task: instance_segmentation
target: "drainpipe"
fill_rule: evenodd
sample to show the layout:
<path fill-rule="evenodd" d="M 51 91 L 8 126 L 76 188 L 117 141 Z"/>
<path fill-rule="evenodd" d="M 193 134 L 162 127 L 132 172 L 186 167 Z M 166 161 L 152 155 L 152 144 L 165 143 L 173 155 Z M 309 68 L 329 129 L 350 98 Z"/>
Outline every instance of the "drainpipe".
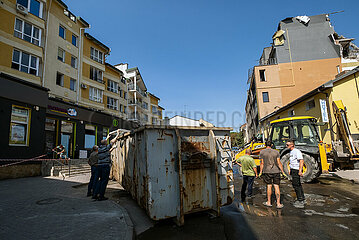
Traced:
<path fill-rule="evenodd" d="M 78 69 L 77 86 L 76 103 L 79 104 L 80 94 L 80 87 L 82 67 L 82 47 L 83 43 L 82 34 L 81 35 L 82 30 L 87 29 L 88 28 L 80 28 L 79 34 L 79 38 L 78 55 L 78 63 L 77 65 Z M 87 27 L 90 28 L 91 26 Z"/>
<path fill-rule="evenodd" d="M 49 21 L 49 17 L 52 3 L 52 0 L 50 0 L 49 6 L 47 11 L 46 28 L 46 33 L 45 42 L 44 51 L 43 66 L 43 70 L 42 81 L 41 83 L 42 87 L 45 87 L 45 75 L 46 67 L 47 51 L 48 34 Z"/>

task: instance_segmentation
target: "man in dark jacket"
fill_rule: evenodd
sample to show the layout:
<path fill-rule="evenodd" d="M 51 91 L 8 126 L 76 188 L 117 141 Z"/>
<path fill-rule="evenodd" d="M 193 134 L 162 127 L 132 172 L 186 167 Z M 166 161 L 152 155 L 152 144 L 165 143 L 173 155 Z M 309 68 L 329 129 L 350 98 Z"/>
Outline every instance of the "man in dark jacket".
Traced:
<path fill-rule="evenodd" d="M 107 185 L 108 184 L 109 176 L 111 168 L 111 163 L 112 165 L 110 151 L 113 145 L 116 141 L 119 135 L 119 131 L 117 131 L 117 133 L 116 137 L 112 139 L 108 145 L 107 144 L 107 139 L 102 140 L 98 150 L 98 162 L 97 166 L 98 180 L 95 187 L 95 190 L 92 197 L 94 199 L 98 199 L 96 200 L 100 201 L 106 200 L 109 199 L 104 196 Z"/>
<path fill-rule="evenodd" d="M 92 149 L 92 151 L 88 160 L 88 163 L 91 167 L 91 176 L 90 181 L 88 185 L 88 190 L 87 195 L 88 197 L 93 195 L 95 184 L 96 186 L 95 178 L 97 181 L 97 172 L 98 154 L 98 146 L 96 145 L 94 145 Z"/>

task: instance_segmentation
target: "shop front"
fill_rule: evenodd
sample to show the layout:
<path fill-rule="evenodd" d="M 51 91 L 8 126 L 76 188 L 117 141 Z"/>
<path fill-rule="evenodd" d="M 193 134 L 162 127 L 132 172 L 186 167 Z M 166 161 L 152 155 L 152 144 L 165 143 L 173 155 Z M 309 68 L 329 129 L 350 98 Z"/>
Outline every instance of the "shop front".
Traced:
<path fill-rule="evenodd" d="M 47 89 L 35 84 L 23 80 L 0 72 L 0 124 L 1 128 L 0 135 L 0 159 L 27 159 L 36 157 L 43 154 L 44 144 L 44 131 L 46 111 L 48 96 Z"/>
<path fill-rule="evenodd" d="M 56 146 L 61 144 L 65 147 L 68 157 L 73 158 L 82 158 L 87 157 L 89 152 L 94 145 L 99 145 L 101 140 L 105 138 L 109 132 L 119 128 L 126 129 L 131 129 L 134 127 L 132 123 L 114 116 L 105 113 L 82 107 L 56 99 L 51 98 L 48 102 L 46 113 L 45 135 L 46 137 L 46 152 L 50 155 L 48 156 L 56 157 L 52 151 Z"/>

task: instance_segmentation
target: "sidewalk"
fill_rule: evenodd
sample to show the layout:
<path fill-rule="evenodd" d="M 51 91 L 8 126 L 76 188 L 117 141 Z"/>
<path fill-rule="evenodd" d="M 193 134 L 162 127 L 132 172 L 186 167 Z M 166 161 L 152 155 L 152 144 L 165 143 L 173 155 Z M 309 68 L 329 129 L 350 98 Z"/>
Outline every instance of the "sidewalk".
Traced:
<path fill-rule="evenodd" d="M 355 170 L 339 170 L 335 172 L 332 172 L 333 175 L 341 178 L 346 179 L 359 184 L 359 170 L 357 169 Z"/>
<path fill-rule="evenodd" d="M 0 181 L 0 239 L 112 239 L 133 239 L 133 225 L 125 209 L 111 200 L 98 202 L 86 196 L 87 187 L 78 188 L 79 184 L 88 182 L 89 176 L 81 175 L 77 177 L 69 178 L 64 181 L 59 178 L 49 177 L 38 177 L 4 180 Z"/>

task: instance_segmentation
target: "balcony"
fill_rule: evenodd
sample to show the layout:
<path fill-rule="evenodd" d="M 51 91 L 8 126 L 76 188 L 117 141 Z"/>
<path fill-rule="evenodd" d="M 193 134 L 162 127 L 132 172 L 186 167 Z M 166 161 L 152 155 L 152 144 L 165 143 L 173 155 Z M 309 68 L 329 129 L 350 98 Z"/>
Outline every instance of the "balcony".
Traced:
<path fill-rule="evenodd" d="M 146 92 L 142 90 L 137 86 L 136 85 L 136 90 L 133 83 L 130 83 L 128 86 L 128 90 L 131 91 L 136 91 L 140 93 L 143 97 L 147 97 L 147 92 Z"/>
<path fill-rule="evenodd" d="M 264 65 L 276 65 L 277 63 L 277 59 L 275 58 L 270 58 L 266 60 L 262 59 L 260 59 L 259 64 L 259 65 L 263 66 Z"/>

